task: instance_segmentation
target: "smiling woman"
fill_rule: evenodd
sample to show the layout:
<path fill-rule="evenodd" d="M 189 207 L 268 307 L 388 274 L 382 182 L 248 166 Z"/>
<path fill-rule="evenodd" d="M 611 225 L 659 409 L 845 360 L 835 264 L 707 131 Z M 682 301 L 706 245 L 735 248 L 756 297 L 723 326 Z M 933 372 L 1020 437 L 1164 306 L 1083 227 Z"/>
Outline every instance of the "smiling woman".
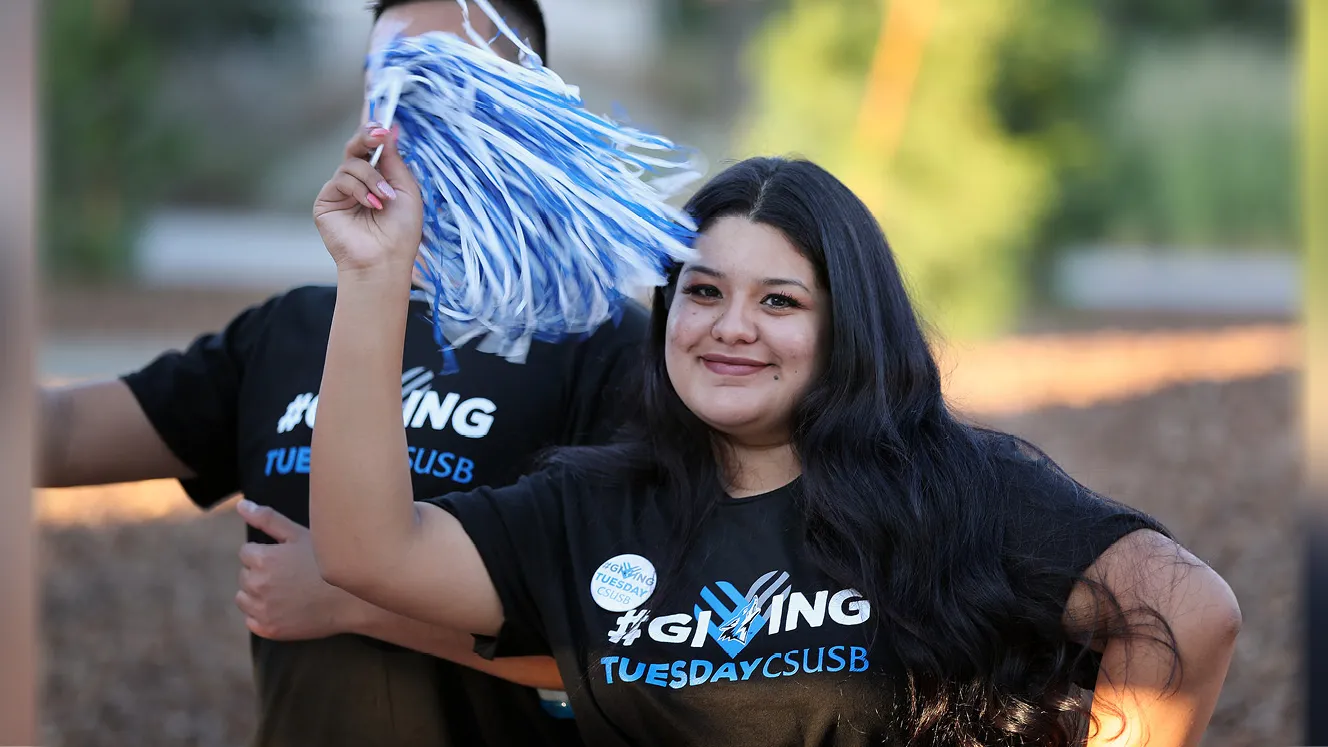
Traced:
<path fill-rule="evenodd" d="M 815 267 L 781 231 L 738 215 L 720 219 L 697 241 L 697 250 L 707 263 L 684 264 L 677 280 L 678 292 L 669 321 L 670 344 L 664 352 L 669 378 L 683 403 L 704 422 L 734 440 L 748 436 L 787 444 L 792 413 L 819 371 L 817 342 L 824 325 L 825 285 L 818 280 Z"/>
<path fill-rule="evenodd" d="M 352 239 L 359 251 L 380 257 L 342 275 L 312 455 L 311 527 L 321 572 L 329 582 L 390 611 L 476 633 L 487 656 L 511 655 L 535 643 L 554 651 L 582 733 L 590 744 L 868 745 L 1065 745 L 1083 743 L 1073 717 L 1089 717 L 1100 726 L 1090 744 L 1197 745 L 1221 689 L 1240 623 L 1239 608 L 1224 581 L 1172 540 L 1155 519 L 1087 491 L 1028 443 L 958 421 L 942 395 L 940 374 L 882 231 L 864 204 L 828 172 L 806 161 L 751 158 L 724 171 L 698 192 L 686 207 L 700 228 L 695 261 L 675 268 L 656 294 L 636 409 L 614 445 L 560 450 L 544 470 L 508 488 L 456 494 L 412 505 L 408 467 L 400 461 L 399 341 L 415 237 L 414 216 L 398 211 L 389 231 L 324 236 L 331 252 Z M 1090 708 L 1079 688 L 1096 691 Z"/>

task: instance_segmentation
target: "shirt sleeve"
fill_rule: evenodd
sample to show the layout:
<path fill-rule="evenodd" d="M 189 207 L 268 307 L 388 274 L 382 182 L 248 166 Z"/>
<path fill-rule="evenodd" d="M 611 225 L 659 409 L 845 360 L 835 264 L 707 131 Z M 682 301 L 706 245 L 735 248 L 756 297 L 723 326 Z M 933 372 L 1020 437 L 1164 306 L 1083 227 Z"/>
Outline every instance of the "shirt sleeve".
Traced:
<path fill-rule="evenodd" d="M 1105 497 L 1080 485 L 1045 457 L 1016 454 L 1002 460 L 1012 501 L 1006 546 L 1017 576 L 1030 584 L 1030 590 L 1054 604 L 1063 612 L 1074 584 L 1102 554 L 1121 538 L 1137 530 L 1149 529 L 1171 538 L 1170 532 L 1159 522 L 1143 512 Z"/>
<path fill-rule="evenodd" d="M 199 336 L 185 350 L 165 352 L 143 368 L 122 377 L 152 425 L 168 447 L 196 476 L 179 481 L 191 499 L 201 507 L 207 508 L 239 490 L 237 443 L 237 418 L 240 390 L 252 352 L 266 327 L 278 297 L 242 312 L 220 331 Z"/>
<path fill-rule="evenodd" d="M 547 470 L 522 477 L 516 484 L 498 489 L 481 488 L 465 493 L 456 493 L 429 500 L 457 518 L 473 542 L 486 567 L 504 610 L 504 624 L 496 637 L 477 636 L 476 652 L 488 658 L 542 654 L 548 655 L 558 636 L 549 623 L 558 617 L 564 584 L 559 575 L 566 568 L 568 553 L 565 529 L 563 500 L 567 492 L 562 470 Z"/>
<path fill-rule="evenodd" d="M 648 332 L 649 313 L 637 303 L 630 301 L 624 305 L 623 313 L 617 323 L 607 322 L 584 345 L 573 378 L 569 413 L 562 444 L 575 446 L 600 444 L 609 441 L 621 422 L 625 401 L 638 381 L 638 370 Z"/>
<path fill-rule="evenodd" d="M 1170 537 L 1170 532 L 1154 518 L 1131 507 L 1104 497 L 1077 483 L 1047 458 L 1017 454 L 999 461 L 1004 469 L 1011 502 L 1006 537 L 1007 560 L 1013 583 L 1025 594 L 1041 603 L 1059 619 L 1064 614 L 1073 586 L 1101 555 L 1120 539 L 1133 532 L 1148 529 Z M 1101 656 L 1098 652 L 1071 644 L 1066 651 L 1071 654 L 1085 653 L 1070 674 L 1071 682 L 1086 690 L 1094 690 Z"/>

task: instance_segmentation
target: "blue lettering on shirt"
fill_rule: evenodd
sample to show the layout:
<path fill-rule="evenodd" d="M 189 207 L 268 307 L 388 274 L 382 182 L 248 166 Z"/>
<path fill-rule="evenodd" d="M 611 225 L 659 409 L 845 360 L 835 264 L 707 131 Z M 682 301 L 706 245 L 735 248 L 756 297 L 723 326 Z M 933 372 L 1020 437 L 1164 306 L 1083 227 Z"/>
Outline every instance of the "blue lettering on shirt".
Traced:
<path fill-rule="evenodd" d="M 724 662 L 717 667 L 712 661 L 698 659 L 651 663 L 635 661 L 625 656 L 605 656 L 600 659 L 605 684 L 626 683 L 642 680 L 649 685 L 679 689 L 726 681 L 746 681 L 754 675 L 769 679 L 843 670 L 847 664 L 850 672 L 863 672 L 869 668 L 868 649 L 860 646 L 832 646 L 789 651 L 737 662 Z M 838 665 L 825 666 L 826 659 Z M 848 662 L 843 655 L 847 648 Z"/>
<path fill-rule="evenodd" d="M 407 463 L 415 474 L 428 475 L 441 479 L 449 479 L 458 484 L 469 484 L 474 478 L 475 464 L 473 460 L 449 452 L 410 446 L 407 451 Z M 306 475 L 310 473 L 311 449 L 308 445 L 268 450 L 265 455 L 264 476 L 298 474 Z"/>

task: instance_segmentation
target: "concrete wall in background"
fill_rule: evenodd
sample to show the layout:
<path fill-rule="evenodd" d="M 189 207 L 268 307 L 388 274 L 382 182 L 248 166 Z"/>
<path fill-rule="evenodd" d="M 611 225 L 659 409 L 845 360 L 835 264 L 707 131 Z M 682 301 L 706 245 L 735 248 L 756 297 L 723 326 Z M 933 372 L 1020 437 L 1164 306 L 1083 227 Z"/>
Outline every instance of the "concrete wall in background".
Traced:
<path fill-rule="evenodd" d="M 542 0 L 550 39 L 550 54 L 554 68 L 569 79 L 585 80 L 640 75 L 650 68 L 659 52 L 658 11 L 659 0 Z"/>
<path fill-rule="evenodd" d="M 201 286 L 223 288 L 252 288 L 276 290 L 299 284 L 334 282 L 335 266 L 323 245 L 310 214 L 189 210 L 164 210 L 154 216 L 140 240 L 137 258 L 137 274 L 140 281 L 149 286 Z"/>
<path fill-rule="evenodd" d="M 1058 302 L 1071 308 L 1095 311 L 1124 311 L 1270 315 L 1293 316 L 1299 308 L 1300 282 L 1298 256 L 1291 254 L 1260 254 L 1173 252 L 1153 251 L 1123 247 L 1085 247 L 1066 252 L 1058 260 L 1053 272 L 1053 292 Z"/>

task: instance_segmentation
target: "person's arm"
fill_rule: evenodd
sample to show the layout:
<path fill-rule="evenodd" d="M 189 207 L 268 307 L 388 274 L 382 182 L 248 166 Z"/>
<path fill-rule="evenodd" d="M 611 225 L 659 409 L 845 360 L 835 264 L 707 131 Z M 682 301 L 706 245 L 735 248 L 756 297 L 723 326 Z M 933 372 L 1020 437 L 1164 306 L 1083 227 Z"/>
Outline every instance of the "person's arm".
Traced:
<path fill-rule="evenodd" d="M 477 634 L 495 635 L 503 622 L 503 607 L 480 554 L 458 520 L 438 506 L 414 503 L 400 411 L 400 377 L 412 271 L 420 241 L 424 210 L 417 183 L 397 151 L 395 138 L 380 129 L 361 132 L 347 145 L 347 159 L 320 192 L 314 206 L 315 223 L 338 268 L 338 288 L 319 400 L 318 421 L 312 439 L 310 486 L 310 528 L 319 571 L 326 581 L 386 610 L 422 621 Z M 365 160 L 380 144 L 384 145 L 378 172 Z"/>
<path fill-rule="evenodd" d="M 1106 551 L 1090 568 L 1087 577 L 1098 581 L 1113 592 L 1129 623 L 1138 626 L 1143 638 L 1124 637 L 1107 640 L 1094 693 L 1092 713 L 1099 726 L 1089 734 L 1088 747 L 1197 747 L 1214 711 L 1241 626 L 1241 614 L 1236 599 L 1223 578 L 1169 538 L 1149 529 L 1128 534 Z M 1082 583 L 1072 593 L 1067 610 L 1067 624 L 1092 618 L 1095 608 L 1092 592 Z M 1175 653 L 1153 639 L 1168 638 L 1157 617 L 1139 610 L 1153 610 L 1174 636 Z"/>
<path fill-rule="evenodd" d="M 276 540 L 276 544 L 245 543 L 238 554 L 241 562 L 240 587 L 236 595 L 236 606 L 244 613 L 246 626 L 255 635 L 273 640 L 312 640 L 344 633 L 356 633 L 438 657 L 523 685 L 554 690 L 563 688 L 554 660 L 546 656 L 485 659 L 474 652 L 474 638 L 466 633 L 425 623 L 380 609 L 324 582 L 318 572 L 310 545 L 309 530 L 268 507 L 241 500 L 236 509 L 246 523 Z"/>
<path fill-rule="evenodd" d="M 61 386 L 46 386 L 41 389 L 39 419 L 40 435 L 35 478 L 38 487 L 67 487 L 170 478 L 190 478 L 194 474 L 169 448 L 152 424 L 128 386 L 121 379 Z"/>
<path fill-rule="evenodd" d="M 241 386 L 250 357 L 265 335 L 275 309 L 283 302 L 284 294 L 241 312 L 221 330 L 200 335 L 182 350 L 167 350 L 143 367 L 116 379 L 43 388 L 41 392 L 41 431 L 36 480 L 39 487 L 63 487 L 176 477 L 197 505 L 207 508 L 238 490 L 237 419 Z"/>
<path fill-rule="evenodd" d="M 400 374 L 410 283 L 409 275 L 368 274 L 339 276 L 337 298 L 319 400 L 318 424 L 312 440 L 310 484 L 310 525 L 316 558 L 324 580 L 376 606 L 417 619 L 474 633 L 495 634 L 502 622 L 502 608 L 482 560 L 457 518 L 434 505 L 414 502 L 406 454 L 407 442 L 400 415 Z"/>
<path fill-rule="evenodd" d="M 425 653 L 525 686 L 550 690 L 564 690 L 564 685 L 555 662 L 551 657 L 533 656 L 487 659 L 475 653 L 475 639 L 471 634 L 419 621 L 392 613 L 359 600 L 355 600 L 360 609 L 350 624 L 350 631 Z"/>

